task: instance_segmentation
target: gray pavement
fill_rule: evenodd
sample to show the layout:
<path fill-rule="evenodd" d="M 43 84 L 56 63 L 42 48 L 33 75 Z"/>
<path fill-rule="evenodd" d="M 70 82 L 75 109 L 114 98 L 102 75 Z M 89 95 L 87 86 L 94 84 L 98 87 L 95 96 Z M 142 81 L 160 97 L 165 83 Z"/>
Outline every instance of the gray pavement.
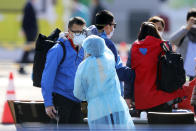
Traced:
<path fill-rule="evenodd" d="M 22 54 L 22 49 L 20 48 L 6 48 L 0 47 L 0 61 L 14 61 L 19 60 Z"/>

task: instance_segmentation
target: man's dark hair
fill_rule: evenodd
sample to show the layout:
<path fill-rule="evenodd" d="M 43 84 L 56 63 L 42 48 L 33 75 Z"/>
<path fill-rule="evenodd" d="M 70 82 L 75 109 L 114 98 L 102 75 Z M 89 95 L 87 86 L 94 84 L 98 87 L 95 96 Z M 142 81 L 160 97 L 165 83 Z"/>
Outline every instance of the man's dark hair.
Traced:
<path fill-rule="evenodd" d="M 71 29 L 73 25 L 73 24 L 82 25 L 86 24 L 85 20 L 83 18 L 79 17 L 74 17 L 70 19 L 68 24 L 68 28 Z"/>
<path fill-rule="evenodd" d="M 150 17 L 148 20 L 148 22 L 153 22 L 154 23 L 161 22 L 163 28 L 165 28 L 165 23 L 163 19 L 161 17 L 157 16 L 152 16 L 154 17 Z"/>
<path fill-rule="evenodd" d="M 100 30 L 104 28 L 104 26 L 105 26 L 112 23 L 114 19 L 114 16 L 113 15 L 110 11 L 104 10 L 101 11 L 96 14 L 95 20 L 95 24 L 98 30 Z"/>
<path fill-rule="evenodd" d="M 188 11 L 186 20 L 188 21 L 190 17 L 195 17 L 196 19 L 196 8 L 192 8 Z"/>
<path fill-rule="evenodd" d="M 162 40 L 162 39 L 157 30 L 154 24 L 155 23 L 149 22 L 143 22 L 141 26 L 140 31 L 138 35 L 138 39 L 139 41 L 145 39 L 147 35 L 148 36 L 153 36 L 154 37 Z"/>

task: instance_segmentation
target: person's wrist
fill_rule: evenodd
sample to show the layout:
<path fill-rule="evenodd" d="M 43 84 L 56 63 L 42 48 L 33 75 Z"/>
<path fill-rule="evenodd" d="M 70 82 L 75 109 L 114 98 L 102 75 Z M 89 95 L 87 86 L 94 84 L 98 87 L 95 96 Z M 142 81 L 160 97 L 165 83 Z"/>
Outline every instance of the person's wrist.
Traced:
<path fill-rule="evenodd" d="M 185 29 L 189 31 L 190 30 L 192 26 L 188 25 L 187 25 Z"/>

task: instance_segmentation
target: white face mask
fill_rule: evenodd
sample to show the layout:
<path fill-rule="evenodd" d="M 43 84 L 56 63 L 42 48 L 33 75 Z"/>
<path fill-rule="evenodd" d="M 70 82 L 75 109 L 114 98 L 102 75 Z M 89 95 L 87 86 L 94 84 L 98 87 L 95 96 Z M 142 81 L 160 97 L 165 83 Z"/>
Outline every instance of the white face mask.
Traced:
<path fill-rule="evenodd" d="M 114 27 L 111 33 L 110 31 L 110 34 L 106 36 L 109 38 L 110 40 L 111 38 L 112 37 L 114 32 Z"/>
<path fill-rule="evenodd" d="M 74 34 L 74 36 L 73 41 L 74 45 L 82 45 L 83 42 L 86 37 L 87 36 L 83 34 L 77 35 Z"/>
<path fill-rule="evenodd" d="M 194 24 L 193 23 L 192 28 L 196 28 L 196 24 Z"/>

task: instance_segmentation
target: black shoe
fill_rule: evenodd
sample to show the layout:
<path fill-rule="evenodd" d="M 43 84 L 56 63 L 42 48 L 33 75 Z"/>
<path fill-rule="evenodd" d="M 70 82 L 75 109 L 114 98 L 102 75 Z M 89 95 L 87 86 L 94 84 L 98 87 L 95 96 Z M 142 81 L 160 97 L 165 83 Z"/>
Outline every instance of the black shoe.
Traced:
<path fill-rule="evenodd" d="M 140 117 L 140 111 L 135 109 L 136 108 L 131 108 L 129 111 L 130 115 L 133 117 Z"/>
<path fill-rule="evenodd" d="M 20 73 L 18 74 L 27 75 L 27 72 L 23 69 L 25 68 L 20 68 L 18 72 Z"/>

